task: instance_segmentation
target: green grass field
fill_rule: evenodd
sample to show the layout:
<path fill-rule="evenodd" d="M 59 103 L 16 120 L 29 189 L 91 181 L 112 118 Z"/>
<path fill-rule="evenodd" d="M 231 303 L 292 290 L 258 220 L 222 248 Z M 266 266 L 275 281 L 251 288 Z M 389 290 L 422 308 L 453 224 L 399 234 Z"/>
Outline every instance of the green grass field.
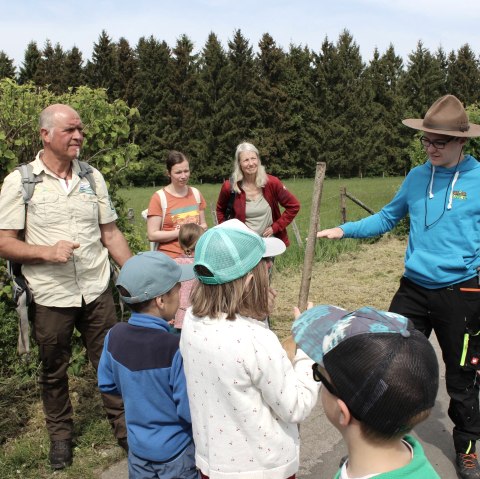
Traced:
<path fill-rule="evenodd" d="M 376 212 L 393 197 L 403 180 L 403 176 L 391 178 L 335 179 L 326 179 L 323 186 L 319 224 L 321 229 L 338 225 L 341 221 L 340 202 L 340 188 L 345 187 L 350 194 L 357 198 Z M 297 196 L 302 206 L 300 211 L 295 220 L 303 242 L 308 235 L 314 180 L 310 179 L 285 180 L 284 182 L 288 189 Z M 141 216 L 141 211 L 147 207 L 151 196 L 158 188 L 151 187 L 131 188 L 120 190 L 120 195 L 126 202 L 127 207 L 134 210 L 134 224 L 145 240 L 145 248 L 148 248 L 145 222 Z M 352 239 L 339 242 L 318 242 L 316 248 L 316 259 L 321 260 L 333 259 L 343 251 L 357 247 L 358 243 Z M 289 226 L 289 235 L 291 246 L 276 262 L 276 267 L 280 269 L 287 266 L 297 266 L 303 263 L 303 250 L 299 247 L 291 226 Z M 219 184 L 192 185 L 199 188 L 207 203 L 206 219 L 210 227 L 214 224 L 213 215 L 220 186 Z M 359 219 L 370 214 L 348 199 L 347 201 L 347 220 L 351 221 Z"/>

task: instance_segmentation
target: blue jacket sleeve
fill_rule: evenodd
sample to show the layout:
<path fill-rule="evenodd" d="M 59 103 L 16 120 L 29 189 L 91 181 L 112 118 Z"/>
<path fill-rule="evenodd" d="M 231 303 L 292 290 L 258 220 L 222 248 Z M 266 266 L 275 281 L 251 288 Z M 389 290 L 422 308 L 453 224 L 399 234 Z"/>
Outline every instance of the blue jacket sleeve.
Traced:
<path fill-rule="evenodd" d="M 121 395 L 119 389 L 116 384 L 113 370 L 112 365 L 112 359 L 108 349 L 109 338 L 110 332 L 105 336 L 104 347 L 100 358 L 97 375 L 98 375 L 98 385 L 101 392 L 110 394 Z"/>
<path fill-rule="evenodd" d="M 183 358 L 179 349 L 173 358 L 171 370 L 170 384 L 173 394 L 173 399 L 176 405 L 178 416 L 191 425 L 191 418 L 188 398 L 186 382 L 183 365 Z"/>
<path fill-rule="evenodd" d="M 399 190 L 390 203 L 385 206 L 377 213 L 356 222 L 348 222 L 339 226 L 344 231 L 344 237 L 351 238 L 363 238 L 375 236 L 383 234 L 391 230 L 408 212 L 407 191 L 408 193 L 408 175 L 407 178 L 402 184 Z"/>

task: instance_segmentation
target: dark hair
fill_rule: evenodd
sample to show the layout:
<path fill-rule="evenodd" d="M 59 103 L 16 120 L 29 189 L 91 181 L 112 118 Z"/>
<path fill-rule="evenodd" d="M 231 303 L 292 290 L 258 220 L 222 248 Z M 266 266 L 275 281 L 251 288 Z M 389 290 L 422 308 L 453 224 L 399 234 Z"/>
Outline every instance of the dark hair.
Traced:
<path fill-rule="evenodd" d="M 172 150 L 168 153 L 168 155 L 166 161 L 166 167 L 168 172 L 170 173 L 173 166 L 177 164 L 179 164 L 185 161 L 189 162 L 188 161 L 187 157 L 182 153 L 178 151 Z"/>
<path fill-rule="evenodd" d="M 185 254 L 191 254 L 194 252 L 196 244 L 201 235 L 203 234 L 204 230 L 201 226 L 195 223 L 185 223 L 187 224 L 182 224 L 179 230 L 178 240 L 180 247 L 184 250 Z"/>
<path fill-rule="evenodd" d="M 149 300 L 137 303 L 126 303 L 130 310 L 136 313 L 141 313 L 149 309 L 150 305 L 155 299 L 155 298 Z M 122 286 L 117 286 L 117 288 L 120 294 L 125 297 L 131 297 L 131 294 Z"/>
<path fill-rule="evenodd" d="M 430 414 L 432 409 L 430 408 L 422 411 L 410 418 L 404 428 L 395 434 L 385 434 L 377 431 L 374 427 L 370 426 L 363 422 L 359 420 L 359 425 L 361 433 L 367 440 L 375 444 L 383 444 L 387 441 L 397 440 L 402 438 L 409 432 L 418 424 L 422 422 L 428 418 Z"/>

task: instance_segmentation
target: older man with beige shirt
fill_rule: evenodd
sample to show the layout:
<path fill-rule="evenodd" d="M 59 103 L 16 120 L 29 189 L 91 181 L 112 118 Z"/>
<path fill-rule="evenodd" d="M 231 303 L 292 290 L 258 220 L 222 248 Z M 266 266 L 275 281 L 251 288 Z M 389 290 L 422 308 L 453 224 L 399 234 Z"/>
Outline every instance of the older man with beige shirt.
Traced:
<path fill-rule="evenodd" d="M 50 463 L 54 469 L 61 469 L 72 464 L 73 411 L 69 395 L 67 370 L 71 354 L 71 339 L 75 327 L 80 332 L 91 362 L 97 368 L 106 332 L 117 322 L 112 294 L 109 288 L 110 270 L 109 255 L 121 266 L 131 255 L 127 242 L 115 223 L 117 215 L 110 199 L 104 179 L 98 170 L 93 169 L 94 189 L 87 178 L 79 176 L 80 169 L 78 158 L 83 141 L 83 124 L 77 112 L 67 105 L 55 104 L 44 109 L 40 116 L 40 132 L 44 148 L 32 163 L 33 173 L 39 181 L 27 206 L 23 199 L 21 174 L 17 169 L 5 178 L 0 195 L 0 256 L 23 264 L 22 271 L 34 296 L 29 313 L 42 364 L 39 380 L 47 428 L 51 440 Z M 119 397 L 103 394 L 102 399 L 119 444 L 127 450 L 123 403 Z"/>

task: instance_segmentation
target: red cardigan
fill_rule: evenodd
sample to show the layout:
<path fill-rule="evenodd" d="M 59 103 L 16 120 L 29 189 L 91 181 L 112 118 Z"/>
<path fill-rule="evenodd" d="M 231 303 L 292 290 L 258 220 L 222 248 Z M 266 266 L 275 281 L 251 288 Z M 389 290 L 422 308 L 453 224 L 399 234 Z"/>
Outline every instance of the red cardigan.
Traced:
<path fill-rule="evenodd" d="M 296 197 L 288 191 L 281 181 L 276 177 L 271 175 L 267 175 L 268 180 L 266 184 L 263 188 L 263 194 L 265 199 L 270 206 L 272 211 L 273 225 L 272 223 L 273 234 L 280 239 L 288 246 L 289 242 L 286 228 L 290 224 L 297 214 L 300 208 L 300 204 Z M 225 213 L 229 200 L 231 192 L 230 181 L 226 180 L 223 184 L 217 202 L 216 211 L 218 223 L 225 222 Z M 241 192 L 236 194 L 234 199 L 232 216 L 243 222 L 246 220 L 246 194 L 239 185 Z M 280 212 L 279 203 L 284 209 L 282 215 Z"/>

